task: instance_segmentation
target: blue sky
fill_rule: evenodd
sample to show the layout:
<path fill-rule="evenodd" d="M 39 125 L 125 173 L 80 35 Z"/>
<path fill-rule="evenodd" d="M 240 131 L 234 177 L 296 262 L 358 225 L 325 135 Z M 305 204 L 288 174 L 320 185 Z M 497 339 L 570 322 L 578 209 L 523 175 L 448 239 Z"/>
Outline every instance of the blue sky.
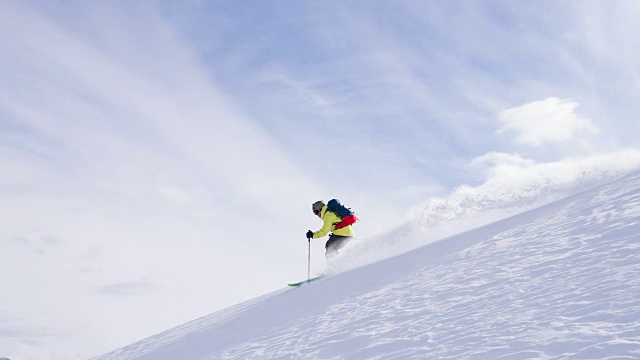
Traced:
<path fill-rule="evenodd" d="M 637 140 L 640 84 L 639 3 L 631 1 L 541 1 L 533 3 L 459 1 L 261 2 L 257 3 L 184 1 L 104 2 L 4 1 L 0 7 L 0 151 L 0 214 L 5 224 L 0 230 L 0 287 L 7 292 L 0 315 L 0 348 L 25 357 L 43 358 L 64 353 L 70 358 L 94 355 L 281 286 L 306 275 L 306 244 L 302 233 L 320 226 L 308 209 L 314 200 L 337 197 L 356 210 L 361 220 L 355 230 L 361 241 L 405 223 L 412 215 L 455 214 L 471 202 L 481 210 L 489 194 L 494 204 L 505 205 L 498 193 L 516 194 L 535 185 L 538 194 L 551 185 L 583 184 L 584 176 L 599 179 L 633 169 L 640 163 Z M 312 244 L 318 272 L 324 265 L 322 240 Z"/>

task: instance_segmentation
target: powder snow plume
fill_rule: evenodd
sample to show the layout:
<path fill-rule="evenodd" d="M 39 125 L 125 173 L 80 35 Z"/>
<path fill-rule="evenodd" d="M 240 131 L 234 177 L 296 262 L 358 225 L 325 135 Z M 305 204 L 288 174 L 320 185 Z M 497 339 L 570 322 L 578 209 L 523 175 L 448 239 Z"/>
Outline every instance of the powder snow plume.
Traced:
<path fill-rule="evenodd" d="M 480 185 L 461 185 L 445 196 L 430 198 L 424 204 L 413 209 L 409 215 L 410 219 L 406 224 L 395 229 L 388 233 L 365 239 L 355 239 L 343 252 L 343 256 L 329 262 L 325 273 L 336 273 L 382 260 L 411 250 L 443 238 L 467 231 L 535 208 L 614 180 L 640 169 L 640 151 L 633 149 L 624 149 L 619 151 L 580 158 L 568 158 L 560 161 L 541 163 L 513 154 L 493 152 L 474 159 L 470 164 L 470 168 L 478 171 L 483 178 Z"/>

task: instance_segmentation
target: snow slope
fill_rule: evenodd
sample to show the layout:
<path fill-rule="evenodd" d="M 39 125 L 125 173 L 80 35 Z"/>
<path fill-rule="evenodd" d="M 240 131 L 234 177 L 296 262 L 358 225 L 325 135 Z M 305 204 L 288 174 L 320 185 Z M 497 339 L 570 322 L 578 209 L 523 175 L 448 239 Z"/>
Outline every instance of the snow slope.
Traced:
<path fill-rule="evenodd" d="M 285 289 L 192 322 L 130 345 L 95 359 L 398 359 L 421 358 L 444 359 L 640 359 L 640 173 L 622 179 L 520 215 L 433 243 L 395 257 L 329 277 L 297 288 Z"/>

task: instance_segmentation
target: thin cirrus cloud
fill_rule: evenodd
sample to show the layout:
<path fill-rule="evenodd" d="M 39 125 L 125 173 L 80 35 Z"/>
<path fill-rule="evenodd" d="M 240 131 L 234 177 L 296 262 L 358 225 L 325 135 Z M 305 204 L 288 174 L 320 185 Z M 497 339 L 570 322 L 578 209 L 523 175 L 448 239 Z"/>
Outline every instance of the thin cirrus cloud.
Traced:
<path fill-rule="evenodd" d="M 258 124 L 245 115 L 209 81 L 209 74 L 191 54 L 191 49 L 153 12 L 140 14 L 138 22 L 119 5 L 104 13 L 114 17 L 94 22 L 102 26 L 74 27 L 49 11 L 17 1 L 2 4 L 0 27 L 0 76 L 2 80 L 0 132 L 3 176 L 0 180 L 1 214 L 5 224 L 0 232 L 0 283 L 3 289 L 13 289 L 2 296 L 10 311 L 20 315 L 14 328 L 36 328 L 28 337 L 15 334 L 0 348 L 13 352 L 26 346 L 25 358 L 74 358 L 64 348 L 90 356 L 277 287 L 293 269 L 304 269 L 305 256 L 292 256 L 307 248 L 291 246 L 299 231 L 281 224 L 314 220 L 305 212 L 286 213 L 282 209 L 305 209 L 322 187 L 290 163 L 288 157 Z M 109 338 L 66 345 L 65 334 L 93 334 L 106 331 Z M 118 334 L 122 314 L 132 321 L 130 330 Z M 51 329 L 46 335 L 38 331 L 45 322 Z M 279 241 L 268 241 L 267 234 L 277 234 Z M 87 11 L 86 15 L 100 18 L 100 12 Z"/>
<path fill-rule="evenodd" d="M 597 38 L 612 38 L 632 55 L 633 47 L 625 31 L 638 32 L 632 25 L 635 6 L 627 15 L 624 3 L 601 7 L 587 5 L 542 3 L 538 6 L 508 3 L 457 3 L 435 4 L 397 2 L 393 4 L 340 4 L 330 8 L 299 6 L 268 8 L 268 17 L 278 21 L 279 26 L 243 27 L 242 32 L 260 39 L 260 46 L 244 52 L 239 67 L 219 65 L 230 71 L 225 76 L 242 78 L 247 89 L 232 88 L 261 96 L 239 96 L 238 100 L 249 113 L 264 114 L 263 123 L 300 154 L 301 167 L 313 170 L 314 165 L 323 161 L 314 145 L 320 138 L 327 147 L 341 149 L 359 160 L 350 164 L 352 172 L 345 176 L 345 186 L 359 186 L 369 191 L 374 187 L 397 190 L 402 187 L 419 185 L 402 183 L 404 179 L 426 182 L 435 181 L 451 186 L 464 179 L 459 165 L 476 156 L 513 143 L 512 138 L 498 135 L 508 133 L 519 139 L 517 144 L 531 147 L 542 142 L 559 144 L 566 139 L 592 141 L 598 128 L 605 143 L 615 138 L 628 143 L 633 141 L 623 127 L 638 127 L 631 120 L 636 106 L 629 98 L 631 91 L 611 96 L 614 92 L 605 93 L 612 77 L 629 91 L 628 76 L 632 79 L 637 70 L 627 61 L 609 55 L 616 52 Z M 496 122 L 504 111 L 537 101 L 543 103 L 524 110 L 543 115 L 542 106 L 551 98 L 572 100 L 565 104 L 548 104 L 557 121 L 563 110 L 568 115 L 553 127 L 541 120 L 528 136 L 523 129 L 532 121 L 521 118 L 504 123 Z M 277 41 L 285 30 L 293 34 L 286 48 Z M 227 54 L 214 51 L 213 64 L 224 63 Z M 377 164 L 383 164 L 390 171 L 370 176 Z M 605 26 L 606 19 L 623 16 L 614 26 Z M 329 167 L 325 170 L 339 177 L 339 167 Z M 283 105 L 289 111 L 285 117 L 279 113 Z M 585 28 L 589 34 L 601 32 L 596 38 L 583 34 Z M 376 149 L 382 150 L 387 156 L 377 156 Z M 579 102 L 579 113 L 570 108 Z M 603 54 L 602 45 L 608 48 L 610 54 Z M 233 34 L 233 23 L 226 29 Z M 617 106 L 624 100 L 627 107 Z"/>
<path fill-rule="evenodd" d="M 96 289 L 96 292 L 103 294 L 117 296 L 132 296 L 136 295 L 149 294 L 153 292 L 158 290 L 159 286 L 151 282 L 143 281 L 137 282 L 129 282 L 110 284 L 102 286 Z"/>

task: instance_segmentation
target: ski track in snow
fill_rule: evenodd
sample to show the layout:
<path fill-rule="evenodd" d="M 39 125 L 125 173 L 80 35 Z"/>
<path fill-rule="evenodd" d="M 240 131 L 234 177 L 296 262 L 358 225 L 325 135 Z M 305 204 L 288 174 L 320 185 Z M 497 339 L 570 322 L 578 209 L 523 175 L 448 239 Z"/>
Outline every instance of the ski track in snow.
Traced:
<path fill-rule="evenodd" d="M 524 214 L 435 243 L 391 259 L 333 276 L 235 308 L 221 320 L 191 323 L 106 355 L 99 359 L 379 359 L 638 359 L 640 353 L 640 174 L 621 180 Z"/>

